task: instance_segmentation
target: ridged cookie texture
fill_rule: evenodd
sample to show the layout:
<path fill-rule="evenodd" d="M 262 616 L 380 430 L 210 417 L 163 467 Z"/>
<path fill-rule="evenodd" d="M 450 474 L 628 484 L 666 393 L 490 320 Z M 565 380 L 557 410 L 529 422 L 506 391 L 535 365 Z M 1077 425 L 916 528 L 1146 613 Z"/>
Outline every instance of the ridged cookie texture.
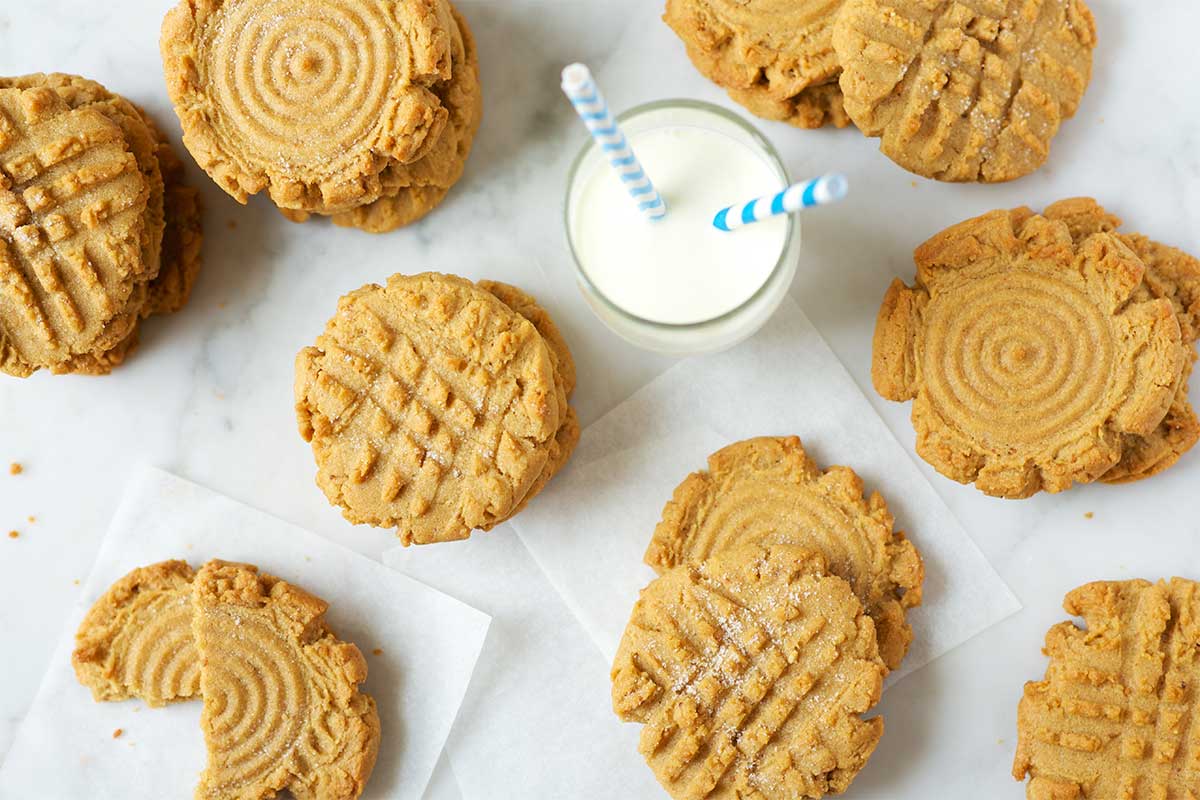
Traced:
<path fill-rule="evenodd" d="M 120 126 L 93 108 L 71 109 L 52 88 L 0 88 L 0 370 L 23 377 L 40 368 L 70 372 L 70 360 L 112 347 L 128 337 L 137 320 L 127 312 L 131 301 L 158 267 L 145 261 L 146 210 L 151 189 Z"/>
<path fill-rule="evenodd" d="M 1200 440 L 1200 421 L 1189 399 L 1190 379 L 1197 357 L 1196 345 L 1200 338 L 1200 261 L 1178 249 L 1153 241 L 1141 234 L 1118 234 L 1119 238 L 1140 257 L 1146 268 L 1145 279 L 1134 295 L 1135 300 L 1142 301 L 1160 298 L 1170 301 L 1180 323 L 1185 367 L 1175 390 L 1174 399 L 1162 423 L 1148 436 L 1125 436 L 1122 460 L 1100 479 L 1107 483 L 1129 483 L 1159 474 L 1172 466 Z M 1106 211 L 1092 198 L 1073 198 L 1053 204 L 1044 211 L 1046 218 L 1064 221 L 1077 241 L 1099 232 L 1117 232 L 1122 220 Z"/>
<path fill-rule="evenodd" d="M 881 138 L 881 150 L 896 163 L 913 173 L 946 181 L 1009 181 L 1034 171 L 1044 163 L 1061 122 L 1074 115 L 1090 81 L 1096 32 L 1093 16 L 1082 0 L 959 0 L 950 3 L 931 0 L 846 0 L 834 26 L 832 42 L 843 71 L 840 80 L 847 114 L 864 134 Z"/>
<path fill-rule="evenodd" d="M 1200 726 L 1197 721 L 1197 688 L 1200 684 L 1200 593 L 1195 582 L 1177 578 L 1152 584 L 1144 580 L 1090 583 L 1068 593 L 1063 606 L 1070 615 L 1083 617 L 1083 629 L 1066 620 L 1047 632 L 1045 652 L 1051 660 L 1043 680 L 1026 683 L 1018 708 L 1018 744 L 1012 772 L 1017 781 L 1029 778 L 1027 797 L 1031 800 L 1111 800 L 1115 798 L 1170 800 L 1188 800 L 1200 793 Z"/>
<path fill-rule="evenodd" d="M 208 763 L 195 794 L 197 800 L 260 800 L 288 790 L 294 797 L 315 800 L 348 800 L 360 796 L 374 766 L 379 747 L 380 724 L 373 699 L 358 689 L 368 674 L 365 661 L 357 646 L 341 641 L 324 623 L 325 601 L 248 565 L 211 561 L 195 577 L 193 628 L 202 662 L 201 685 L 204 701 L 201 724 L 208 751 Z"/>
<path fill-rule="evenodd" d="M 476 43 L 466 20 L 455 9 L 451 8 L 455 24 L 452 31 L 452 70 L 450 79 L 432 89 L 449 115 L 442 133 L 425 156 L 412 163 L 391 163 L 380 174 L 383 196 L 363 206 L 333 215 L 333 222 L 338 225 L 355 227 L 373 233 L 384 233 L 416 222 L 438 206 L 461 177 L 482 119 L 483 107 Z"/>
<path fill-rule="evenodd" d="M 912 416 L 917 435 L 917 452 L 944 475 L 995 496 L 1021 499 L 1042 490 L 1056 492 L 1099 479 L 1122 460 L 1125 436 L 1149 436 L 1162 423 L 1174 398 L 1185 361 L 1179 322 L 1169 299 L 1135 300 L 1146 270 L 1140 258 L 1113 233 L 1096 233 L 1076 242 L 1067 224 L 1023 209 L 993 212 L 949 228 L 916 249 L 917 283 L 913 289 L 896 280 L 885 297 L 876 328 L 872 376 L 879 394 L 896 401 L 914 399 Z"/>
<path fill-rule="evenodd" d="M 639 748 L 667 793 L 678 800 L 705 798 L 771 800 L 815 798 L 845 790 L 871 755 L 883 731 L 882 718 L 861 719 L 878 702 L 886 669 L 878 654 L 874 626 L 846 581 L 827 573 L 823 557 L 798 547 L 781 545 L 749 545 L 720 554 L 698 565 L 687 564 L 668 571 L 643 590 L 622 639 L 612 669 L 614 711 L 624 720 L 643 723 Z"/>
<path fill-rule="evenodd" d="M 113 585 L 89 610 L 78 630 L 72 661 L 79 682 L 90 688 L 96 701 L 116 701 L 139 697 L 151 706 L 198 697 L 200 689 L 200 661 L 192 634 L 192 583 L 195 573 L 185 561 L 167 561 L 134 570 Z"/>
<path fill-rule="evenodd" d="M 533 325 L 486 290 L 454 275 L 392 275 L 386 286 L 368 285 L 340 299 L 338 311 L 316 343 L 299 354 L 296 367 L 296 407 L 301 434 L 312 443 L 318 466 L 318 484 L 350 521 L 397 528 L 403 544 L 465 539 L 473 530 L 493 527 L 517 509 L 545 467 L 563 415 L 553 355 Z"/>
<path fill-rule="evenodd" d="M 178 311 L 185 305 L 201 264 L 201 211 L 198 192 L 186 184 L 183 166 L 165 137 L 144 110 L 89 78 L 63 73 L 38 73 L 15 77 L 0 77 L 0 89 L 51 89 L 72 109 L 85 109 L 99 112 L 120 128 L 148 188 L 141 238 L 143 272 L 134 283 L 119 312 L 107 323 L 104 334 L 97 339 L 91 351 L 79 353 L 49 367 L 52 372 L 97 375 L 106 374 L 125 360 L 138 344 L 138 321 L 152 315 Z"/>
<path fill-rule="evenodd" d="M 831 41 L 833 23 L 843 0 L 667 0 L 664 19 L 683 41 L 693 64 L 701 73 L 727 90 L 732 98 L 758 116 L 783 121 L 802 128 L 816 128 L 829 123 L 843 128 L 848 123 L 837 78 L 841 71 Z"/>
<path fill-rule="evenodd" d="M 408 0 L 400 4 L 383 0 L 317 0 L 301 3 L 285 0 L 183 0 L 168 13 L 162 25 L 161 47 L 168 92 L 182 123 L 185 144 L 196 160 L 223 189 L 240 202 L 265 189 L 280 208 L 336 214 L 382 196 L 381 172 L 391 162 L 410 163 L 426 154 L 441 134 L 448 117 L 433 89 L 450 78 L 452 16 L 444 0 Z"/>
<path fill-rule="evenodd" d="M 581 429 L 575 410 L 568 403 L 576 384 L 576 367 L 569 345 L 549 313 L 530 295 L 520 288 L 499 281 L 481 280 L 477 285 L 490 293 L 533 325 L 546 344 L 553 361 L 556 387 L 560 406 L 560 425 L 550 445 L 546 464 L 525 497 L 509 516 L 514 516 L 525 508 L 567 463 L 579 441 Z"/>
<path fill-rule="evenodd" d="M 875 623 L 881 657 L 890 670 L 898 668 L 913 638 L 905 610 L 920 604 L 925 568 L 918 553 L 903 533 L 894 530 L 894 520 L 883 497 L 876 492 L 866 497 L 861 479 L 850 467 L 821 468 L 806 454 L 799 437 L 760 437 L 729 445 L 709 457 L 707 470 L 692 473 L 676 490 L 664 509 L 646 552 L 644 560 L 660 574 L 683 563 L 700 563 L 715 554 L 751 543 L 797 545 L 821 553 L 831 574 L 847 580 Z"/>

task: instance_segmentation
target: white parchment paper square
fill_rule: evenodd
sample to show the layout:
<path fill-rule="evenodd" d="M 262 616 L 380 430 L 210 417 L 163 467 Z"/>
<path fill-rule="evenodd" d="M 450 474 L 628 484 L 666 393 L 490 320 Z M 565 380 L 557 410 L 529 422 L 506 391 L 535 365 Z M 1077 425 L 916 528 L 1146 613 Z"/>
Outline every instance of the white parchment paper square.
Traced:
<path fill-rule="evenodd" d="M 365 686 L 378 705 L 383 730 L 379 757 L 364 798 L 421 798 L 463 698 L 488 628 L 489 617 L 459 601 L 318 536 L 161 471 L 147 468 L 135 476 L 112 522 L 82 593 L 81 603 L 68 620 L 57 653 L 0 772 L 0 798 L 188 798 L 206 761 L 199 721 L 201 703 L 189 701 L 154 710 L 139 702 L 94 703 L 88 690 L 77 683 L 70 662 L 76 628 L 87 608 L 116 580 L 135 567 L 171 558 L 184 558 L 197 567 L 210 558 L 250 562 L 321 597 L 331 604 L 326 618 L 340 637 L 361 647 L 370 671 Z"/>
<path fill-rule="evenodd" d="M 384 563 L 467 601 L 492 615 L 492 624 L 476 670 L 446 746 L 463 800 L 530 800 L 534 798 L 656 798 L 664 795 L 637 750 L 638 726 L 623 724 L 611 710 L 609 665 L 530 556 L 517 534 L 506 525 L 487 533 L 476 533 L 469 541 L 422 548 L 397 548 L 384 554 Z"/>
<path fill-rule="evenodd" d="M 898 523 L 916 544 L 925 562 L 924 605 L 908 614 L 916 636 L 902 667 L 890 677 L 893 683 L 1020 609 L 1020 603 L 918 470 L 799 307 L 789 298 L 766 327 L 752 339 L 725 353 L 683 360 L 584 431 L 575 459 L 512 524 L 550 580 L 608 658 L 613 656 L 638 592 L 654 575 L 640 560 L 671 491 L 691 472 L 704 467 L 707 455 L 725 444 L 753 436 L 796 434 L 820 465 L 847 464 L 863 478 L 868 491 L 881 491 Z"/>

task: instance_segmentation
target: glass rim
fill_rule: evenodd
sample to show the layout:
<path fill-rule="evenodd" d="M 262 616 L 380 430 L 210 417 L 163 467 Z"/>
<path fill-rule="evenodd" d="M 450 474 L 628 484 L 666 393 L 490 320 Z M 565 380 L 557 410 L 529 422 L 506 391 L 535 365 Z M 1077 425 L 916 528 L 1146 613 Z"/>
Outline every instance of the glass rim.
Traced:
<path fill-rule="evenodd" d="M 565 233 L 576 276 L 607 309 L 633 323 L 659 330 L 676 332 L 701 329 L 732 319 L 757 302 L 765 293 L 779 274 L 787 269 L 799 228 L 795 214 L 787 214 L 787 231 L 779 258 L 762 284 L 751 296 L 734 308 L 715 317 L 695 322 L 669 323 L 648 319 L 628 311 L 615 303 L 588 276 L 582 264 L 572 231 L 571 211 L 573 190 L 584 162 L 596 146 L 594 140 L 589 137 L 572 161 L 568 174 L 563 212 Z M 786 167 L 774 146 L 758 128 L 739 115 L 723 107 L 704 101 L 682 98 L 671 98 L 648 102 L 633 107 L 616 116 L 618 123 L 625 122 L 646 114 L 670 108 L 682 108 L 711 113 L 740 128 L 761 150 L 787 187 L 790 180 Z"/>

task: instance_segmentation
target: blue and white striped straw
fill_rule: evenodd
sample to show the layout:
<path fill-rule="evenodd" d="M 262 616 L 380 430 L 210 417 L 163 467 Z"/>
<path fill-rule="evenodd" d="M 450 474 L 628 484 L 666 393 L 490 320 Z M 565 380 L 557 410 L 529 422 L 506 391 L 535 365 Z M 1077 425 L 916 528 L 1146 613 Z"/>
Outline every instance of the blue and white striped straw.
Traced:
<path fill-rule="evenodd" d="M 619 127 L 588 68 L 584 64 L 576 63 L 563 69 L 561 86 L 584 122 L 642 212 L 649 220 L 658 220 L 665 216 L 667 211 L 665 203 L 636 157 L 626 137 Z"/>
<path fill-rule="evenodd" d="M 842 174 L 828 174 L 810 181 L 794 184 L 776 195 L 759 198 L 741 205 L 724 208 L 716 214 L 712 224 L 719 230 L 731 231 L 751 223 L 762 221 L 771 217 L 838 201 L 845 197 L 848 189 L 847 179 Z"/>

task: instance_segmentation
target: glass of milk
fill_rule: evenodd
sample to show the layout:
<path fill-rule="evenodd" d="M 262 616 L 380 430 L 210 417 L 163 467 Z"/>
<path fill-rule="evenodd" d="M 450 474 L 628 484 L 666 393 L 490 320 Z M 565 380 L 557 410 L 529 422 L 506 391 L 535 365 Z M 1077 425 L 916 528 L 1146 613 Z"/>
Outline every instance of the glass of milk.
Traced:
<path fill-rule="evenodd" d="M 688 100 L 666 100 L 638 106 L 617 118 L 633 149 L 668 207 L 666 218 L 651 222 L 643 216 L 596 144 L 590 140 L 574 162 L 569 175 L 565 223 L 580 288 L 595 313 L 611 330 L 640 347 L 671 354 L 711 352 L 729 347 L 757 332 L 781 303 L 796 272 L 801 241 L 801 221 L 796 214 L 783 215 L 724 233 L 712 225 L 719 209 L 783 190 L 789 183 L 785 167 L 769 141 L 740 117 L 712 104 Z"/>

